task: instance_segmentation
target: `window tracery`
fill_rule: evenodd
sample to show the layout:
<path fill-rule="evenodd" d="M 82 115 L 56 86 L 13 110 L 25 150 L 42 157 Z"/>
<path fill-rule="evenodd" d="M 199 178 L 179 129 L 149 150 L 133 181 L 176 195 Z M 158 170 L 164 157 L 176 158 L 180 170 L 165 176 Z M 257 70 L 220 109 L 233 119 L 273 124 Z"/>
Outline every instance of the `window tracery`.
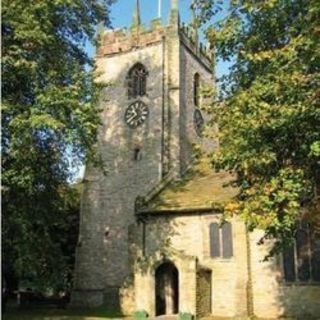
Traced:
<path fill-rule="evenodd" d="M 128 75 L 128 95 L 129 99 L 133 98 L 137 98 L 138 96 L 142 96 L 146 95 L 147 80 L 147 76 L 148 74 L 146 69 L 141 63 L 137 63 L 129 70 Z"/>

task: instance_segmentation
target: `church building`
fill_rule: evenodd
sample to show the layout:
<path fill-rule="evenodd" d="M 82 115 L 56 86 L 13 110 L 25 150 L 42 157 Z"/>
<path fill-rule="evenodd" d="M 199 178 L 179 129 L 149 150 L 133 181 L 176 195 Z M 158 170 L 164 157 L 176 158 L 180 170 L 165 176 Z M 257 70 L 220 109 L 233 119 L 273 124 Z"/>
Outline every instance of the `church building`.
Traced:
<path fill-rule="evenodd" d="M 101 125 L 97 146 L 107 171 L 106 175 L 90 164 L 86 168 L 81 208 L 79 243 L 77 247 L 74 286 L 71 299 L 71 305 L 92 307 L 104 305 L 108 310 L 119 310 L 126 316 L 144 310 L 150 316 L 189 313 L 198 318 L 204 316 L 277 318 L 281 316 L 300 317 L 304 319 L 320 317 L 320 244 L 312 237 L 308 226 L 302 225 L 295 245 L 280 256 L 264 261 L 272 243 L 258 244 L 262 231 L 247 232 L 244 222 L 236 215 L 222 222 L 222 207 L 238 193 L 231 183 L 234 177 L 226 172 L 213 172 L 205 156 L 195 157 L 195 145 L 202 150 L 202 154 L 219 147 L 218 141 L 208 139 L 202 132 L 210 116 L 201 107 L 205 102 L 200 93 L 201 88 L 214 85 L 214 59 L 211 48 L 200 43 L 195 21 L 189 24 L 180 23 L 177 0 L 172 0 L 167 24 L 163 24 L 160 17 L 151 21 L 150 28 L 141 24 L 138 1 L 131 28 L 104 31 L 100 34 L 96 57 L 96 64 L 100 81 L 106 83 L 101 99 Z"/>

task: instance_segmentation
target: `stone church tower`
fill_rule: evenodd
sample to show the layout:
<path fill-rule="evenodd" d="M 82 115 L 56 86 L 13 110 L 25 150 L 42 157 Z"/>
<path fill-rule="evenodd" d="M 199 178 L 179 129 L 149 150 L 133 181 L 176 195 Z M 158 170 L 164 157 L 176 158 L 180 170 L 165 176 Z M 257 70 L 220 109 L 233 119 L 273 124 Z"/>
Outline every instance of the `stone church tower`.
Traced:
<path fill-rule="evenodd" d="M 257 230 L 249 233 L 242 219 L 235 214 L 222 224 L 223 207 L 238 194 L 232 184 L 234 177 L 229 172 L 214 172 L 209 166 L 206 158 L 194 159 L 193 152 L 194 143 L 206 150 L 216 147 L 215 143 L 207 141 L 202 129 L 208 117 L 201 109 L 205 101 L 199 97 L 199 89 L 208 84 L 213 86 L 212 55 L 199 43 L 194 21 L 189 27 L 179 22 L 177 0 L 172 0 L 168 25 L 163 25 L 160 19 L 152 20 L 150 29 L 141 25 L 138 5 L 130 30 L 107 31 L 100 35 L 100 43 L 97 50 L 96 63 L 101 81 L 107 83 L 101 98 L 101 125 L 97 146 L 107 170 L 107 175 L 89 165 L 86 169 L 82 199 L 79 242 L 77 247 L 74 286 L 71 298 L 72 305 L 93 307 L 103 305 L 109 310 L 118 310 L 127 315 L 144 309 L 150 317 L 167 314 L 188 313 L 198 317 L 207 316 L 248 318 L 255 316 L 262 318 L 278 318 L 284 316 L 305 319 L 318 319 L 320 312 L 320 240 L 311 233 L 310 226 L 301 223 L 295 242 L 288 251 L 267 261 L 263 260 L 273 244 L 267 241 L 262 245 L 257 245 L 264 232 Z"/>
<path fill-rule="evenodd" d="M 76 257 L 75 283 L 71 301 L 73 305 L 89 306 L 106 305 L 110 308 L 120 308 L 124 311 L 135 309 L 134 298 L 134 290 L 132 286 L 134 258 L 132 248 L 134 233 L 140 233 L 136 215 L 136 208 L 142 198 L 149 199 L 173 179 L 179 179 L 191 164 L 193 159 L 192 150 L 195 143 L 201 143 L 201 131 L 205 117 L 199 109 L 199 84 L 213 84 L 212 65 L 212 57 L 210 51 L 199 43 L 197 30 L 191 26 L 180 24 L 177 0 L 172 0 L 168 25 L 163 25 L 160 19 L 154 19 L 149 30 L 141 25 L 138 6 L 129 31 L 121 30 L 106 31 L 101 35 L 96 57 L 97 70 L 101 75 L 99 79 L 109 85 L 104 90 L 101 105 L 102 110 L 101 115 L 102 125 L 98 140 L 98 149 L 108 172 L 106 176 L 89 165 L 85 173 L 81 210 L 80 234 Z"/>

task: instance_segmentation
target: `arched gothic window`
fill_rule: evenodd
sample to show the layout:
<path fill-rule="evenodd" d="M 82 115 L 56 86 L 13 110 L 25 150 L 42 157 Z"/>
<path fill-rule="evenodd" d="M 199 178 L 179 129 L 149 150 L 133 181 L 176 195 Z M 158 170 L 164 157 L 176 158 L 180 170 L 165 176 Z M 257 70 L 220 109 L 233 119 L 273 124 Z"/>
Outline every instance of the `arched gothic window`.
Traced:
<path fill-rule="evenodd" d="M 146 93 L 147 76 L 148 74 L 146 69 L 141 63 L 137 63 L 129 70 L 128 75 L 128 95 L 129 99 L 131 98 L 135 98 L 139 96 L 144 96 Z"/>
<path fill-rule="evenodd" d="M 194 81 L 193 85 L 194 89 L 194 105 L 198 107 L 199 105 L 199 99 L 200 79 L 200 75 L 197 73 L 195 73 L 194 77 Z"/>

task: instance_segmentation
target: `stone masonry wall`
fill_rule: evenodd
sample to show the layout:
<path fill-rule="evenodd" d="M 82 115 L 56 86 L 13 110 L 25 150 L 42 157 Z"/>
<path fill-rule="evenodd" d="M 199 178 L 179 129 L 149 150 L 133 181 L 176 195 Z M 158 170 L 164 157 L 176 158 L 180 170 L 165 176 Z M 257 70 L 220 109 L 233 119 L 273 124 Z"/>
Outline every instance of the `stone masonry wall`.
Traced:
<path fill-rule="evenodd" d="M 141 294 L 136 297 L 136 306 L 140 308 L 150 308 L 146 311 L 153 312 L 152 306 L 145 306 L 143 301 L 147 299 L 141 291 L 145 291 L 149 298 L 154 296 L 154 290 L 152 273 L 155 264 L 165 257 L 174 262 L 184 283 L 180 292 L 180 299 L 179 303 L 181 312 L 190 312 L 195 314 L 196 310 L 196 268 L 192 269 L 177 265 L 183 261 L 194 260 L 206 269 L 212 270 L 212 286 L 211 299 L 212 313 L 216 316 L 246 316 L 247 308 L 246 296 L 247 274 L 247 263 L 246 240 L 244 224 L 240 221 L 236 219 L 232 219 L 233 235 L 233 250 L 234 254 L 232 258 L 228 259 L 210 257 L 209 225 L 213 222 L 220 222 L 220 217 L 216 214 L 203 214 L 150 217 L 146 225 L 145 254 L 143 268 L 136 269 L 137 276 L 135 282 L 135 287 L 140 289 Z"/>
<path fill-rule="evenodd" d="M 318 319 L 320 315 L 320 286 L 316 284 L 286 284 L 284 280 L 281 256 L 275 257 L 267 261 L 263 260 L 268 253 L 272 243 L 267 243 L 264 245 L 256 245 L 264 233 L 258 230 L 250 234 L 251 258 L 252 269 L 253 297 L 253 309 L 255 315 L 262 318 L 296 317 L 300 319 Z"/>
<path fill-rule="evenodd" d="M 245 224 L 238 218 L 231 219 L 233 240 L 233 257 L 227 259 L 210 257 L 209 225 L 213 222 L 220 222 L 220 216 L 212 213 L 192 214 L 168 215 L 163 214 L 156 216 L 149 216 L 146 222 L 145 255 L 139 258 L 142 263 L 138 263 L 136 269 L 135 287 L 138 294 L 135 299 L 137 308 L 146 310 L 152 315 L 155 309 L 154 294 L 154 272 L 161 261 L 170 260 L 178 267 L 180 286 L 179 311 L 196 314 L 203 297 L 199 297 L 199 285 L 197 291 L 197 272 L 200 268 L 211 271 L 211 312 L 214 317 L 248 317 L 248 305 L 253 305 L 253 314 L 259 318 L 268 319 L 276 319 L 280 317 L 290 317 L 302 319 L 318 319 L 320 312 L 319 308 L 320 288 L 317 284 L 286 284 L 283 280 L 281 257 L 276 257 L 267 261 L 263 261 L 272 244 L 256 245 L 263 235 L 262 231 L 255 231 L 247 238 Z M 251 271 L 251 282 L 248 282 L 248 257 L 250 257 Z M 248 242 L 250 246 L 250 256 L 247 248 Z M 196 268 L 192 262 L 196 260 Z M 252 287 L 247 288 L 250 283 Z"/>
<path fill-rule="evenodd" d="M 194 126 L 193 115 L 196 107 L 194 104 L 194 76 L 197 72 L 200 76 L 202 86 L 203 85 L 214 85 L 213 76 L 212 72 L 195 57 L 185 45 L 181 41 L 180 56 L 180 74 L 181 80 L 180 85 L 181 89 L 180 94 L 181 94 L 180 101 L 180 130 L 181 160 L 182 172 L 186 170 L 188 166 L 192 162 L 194 154 L 193 145 L 206 146 L 205 150 L 208 150 L 208 141 L 203 137 L 199 137 L 196 133 Z M 209 119 L 205 112 L 201 111 L 206 121 L 210 120 Z M 215 147 L 213 144 L 211 148 Z"/>
<path fill-rule="evenodd" d="M 102 119 L 103 125 L 100 132 L 98 147 L 105 165 L 108 172 L 107 176 L 88 167 L 85 176 L 86 184 L 82 202 L 80 235 L 81 243 L 77 251 L 77 264 L 75 285 L 78 292 L 89 290 L 103 290 L 96 304 L 101 302 L 103 292 L 106 305 L 113 308 L 119 308 L 119 302 L 116 298 L 119 294 L 119 290 L 131 273 L 128 258 L 128 226 L 134 222 L 134 208 L 136 196 L 145 194 L 160 181 L 162 100 L 162 43 L 140 50 L 136 50 L 126 54 L 107 57 L 102 57 L 97 60 L 98 72 L 102 73 L 101 80 L 109 84 L 103 95 L 102 108 Z M 127 87 L 126 78 L 128 70 L 137 62 L 142 62 L 148 70 L 147 96 L 142 98 L 149 108 L 149 116 L 146 123 L 134 130 L 130 129 L 124 122 L 124 114 L 127 107 L 132 101 L 127 99 Z M 134 148 L 140 148 L 142 157 L 139 161 L 134 160 Z M 78 302 L 82 305 L 87 304 L 78 297 Z"/>

